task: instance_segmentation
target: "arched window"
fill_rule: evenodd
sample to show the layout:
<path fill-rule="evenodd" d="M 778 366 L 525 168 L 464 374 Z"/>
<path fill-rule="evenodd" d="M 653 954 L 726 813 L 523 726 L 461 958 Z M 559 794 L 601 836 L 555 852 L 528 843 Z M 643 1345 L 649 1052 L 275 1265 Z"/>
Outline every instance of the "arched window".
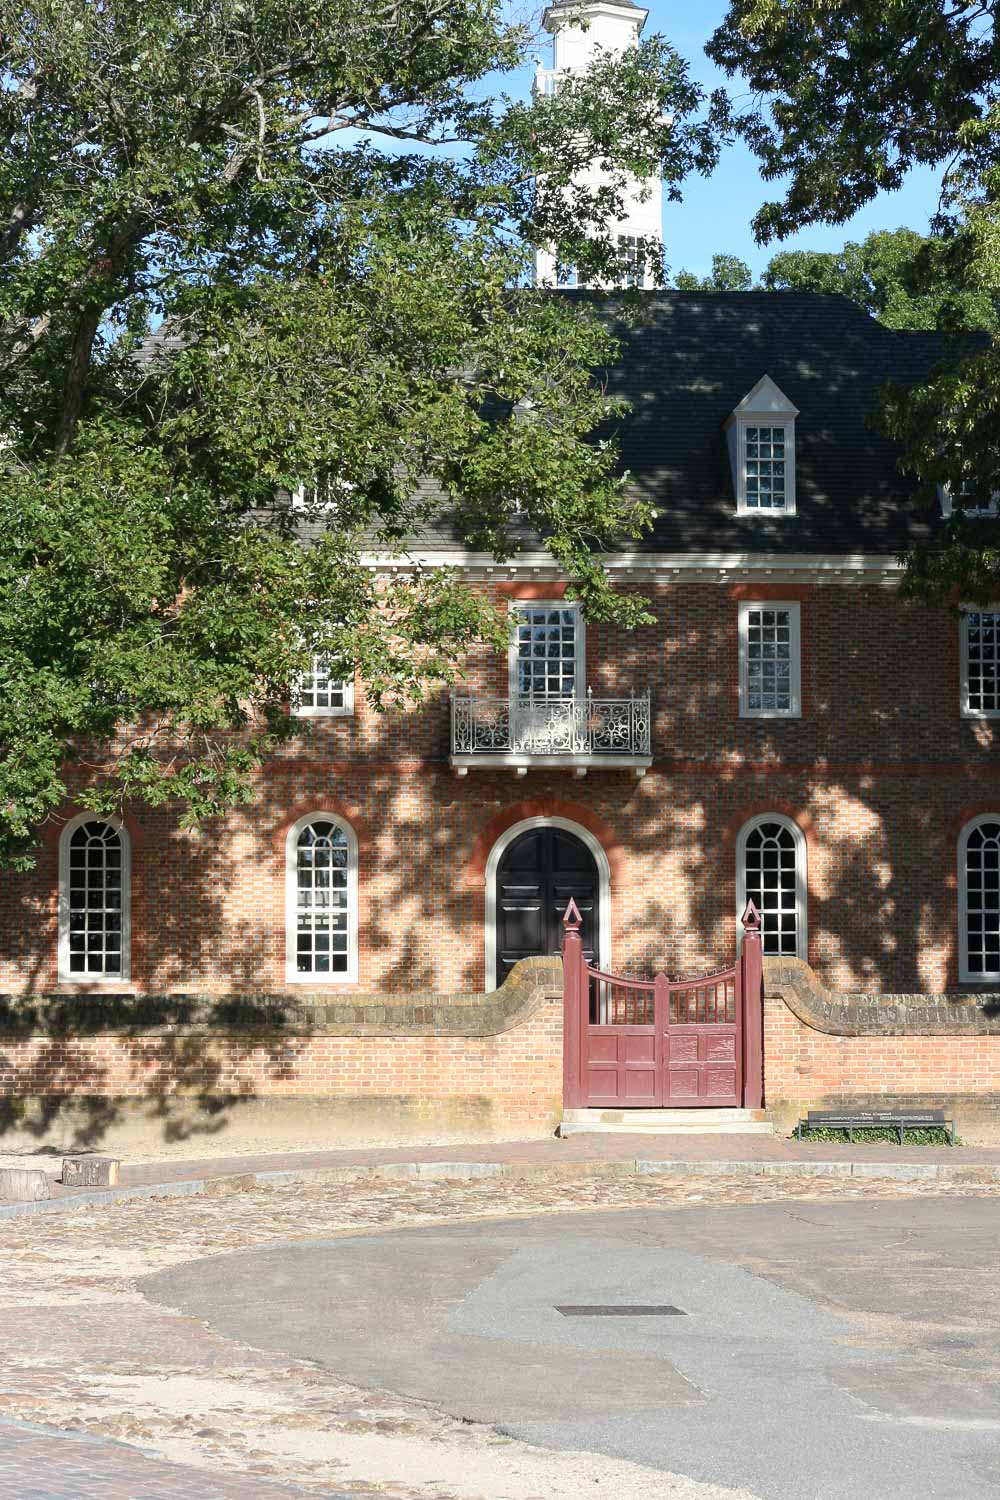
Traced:
<path fill-rule="evenodd" d="M 807 879 L 805 838 L 797 825 L 783 816 L 765 814 L 752 819 L 741 829 L 737 842 L 737 900 L 740 914 L 749 900 L 753 900 L 761 915 L 764 955 L 807 958 Z"/>
<path fill-rule="evenodd" d="M 130 965 L 130 847 L 127 833 L 117 822 L 99 819 L 88 813 L 74 818 L 63 831 L 60 842 L 59 943 L 59 979 L 77 981 L 128 980 Z"/>
<path fill-rule="evenodd" d="M 962 831 L 959 841 L 959 852 L 960 978 L 964 981 L 1000 981 L 1000 812 L 976 817 Z"/>
<path fill-rule="evenodd" d="M 332 814 L 317 813 L 300 820 L 289 832 L 286 854 L 286 889 L 287 978 L 291 981 L 329 982 L 357 980 L 357 839 L 349 824 Z"/>

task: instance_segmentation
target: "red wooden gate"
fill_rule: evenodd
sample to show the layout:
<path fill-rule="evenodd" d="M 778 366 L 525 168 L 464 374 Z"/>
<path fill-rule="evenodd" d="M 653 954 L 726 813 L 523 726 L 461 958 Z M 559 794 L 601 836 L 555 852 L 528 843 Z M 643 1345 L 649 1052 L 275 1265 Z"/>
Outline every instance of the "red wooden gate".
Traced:
<path fill-rule="evenodd" d="M 564 917 L 564 1107 L 759 1107 L 762 1103 L 762 962 L 759 914 L 751 901 L 742 919 L 743 939 L 741 954 L 730 967 L 700 976 L 671 979 L 661 973 L 649 982 L 607 974 L 587 963 L 582 951 L 580 914 L 571 900 Z"/>

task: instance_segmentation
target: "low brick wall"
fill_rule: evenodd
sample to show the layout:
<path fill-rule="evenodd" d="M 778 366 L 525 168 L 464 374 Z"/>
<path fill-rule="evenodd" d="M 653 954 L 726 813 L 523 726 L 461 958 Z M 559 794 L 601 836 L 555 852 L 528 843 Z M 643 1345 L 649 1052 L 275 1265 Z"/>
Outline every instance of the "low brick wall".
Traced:
<path fill-rule="evenodd" d="M 1000 998 L 996 995 L 885 995 L 839 994 L 825 989 L 811 968 L 800 960 L 764 960 L 765 1012 L 764 1024 L 765 1098 L 769 1114 L 781 1131 L 790 1131 L 808 1109 L 833 1108 L 850 1103 L 860 1108 L 942 1107 L 955 1117 L 960 1134 L 971 1143 L 991 1143 L 1000 1139 Z"/>
<path fill-rule="evenodd" d="M 23 1149 L 26 1141 L 91 1145 L 130 1122 L 130 1137 L 146 1122 L 145 1136 L 228 1132 L 251 1116 L 284 1139 L 322 1140 L 327 1145 L 391 1142 L 419 1136 L 457 1140 L 523 1137 L 553 1133 L 561 1114 L 562 1048 L 561 963 L 551 959 L 523 960 L 497 993 L 407 997 L 296 995 L 263 998 L 152 996 L 10 998 L 0 1004 L 0 1151 Z"/>
<path fill-rule="evenodd" d="M 214 1149 L 248 1136 L 278 1147 L 399 1144 L 416 1139 L 452 1141 L 540 1136 L 555 1131 L 562 1109 L 562 973 L 557 959 L 523 960 L 496 994 L 344 995 L 297 993 L 266 996 L 104 995 L 0 997 L 0 1151 L 118 1144 L 123 1151 L 151 1148 L 164 1139 L 192 1138 L 193 1148 L 215 1135 Z M 830 992 L 801 960 L 765 960 L 765 1103 L 778 1128 L 788 1132 L 807 1109 L 852 1103 L 861 1107 L 944 1106 L 968 1141 L 1000 1140 L 1000 1001 L 997 996 L 852 995 Z"/>

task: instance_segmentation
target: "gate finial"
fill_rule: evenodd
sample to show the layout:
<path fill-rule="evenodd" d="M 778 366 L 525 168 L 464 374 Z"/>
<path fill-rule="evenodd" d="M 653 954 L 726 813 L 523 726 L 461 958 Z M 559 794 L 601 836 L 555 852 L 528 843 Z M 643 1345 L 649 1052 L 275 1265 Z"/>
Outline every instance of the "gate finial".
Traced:
<path fill-rule="evenodd" d="M 741 919 L 742 925 L 745 931 L 760 931 L 761 925 L 760 912 L 752 900 L 748 900 L 746 907 Z"/>
<path fill-rule="evenodd" d="M 579 910 L 573 898 L 571 898 L 562 919 L 564 927 L 568 931 L 578 931 L 582 925 L 582 918 Z"/>

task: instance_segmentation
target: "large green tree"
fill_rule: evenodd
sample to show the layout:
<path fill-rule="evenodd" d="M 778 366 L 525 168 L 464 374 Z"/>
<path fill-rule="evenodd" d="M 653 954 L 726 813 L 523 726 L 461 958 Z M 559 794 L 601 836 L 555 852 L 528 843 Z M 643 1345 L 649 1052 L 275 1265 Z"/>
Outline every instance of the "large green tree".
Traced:
<path fill-rule="evenodd" d="M 674 197 L 687 172 L 711 170 L 726 108 L 694 87 L 680 58 L 658 37 L 529 103 L 491 90 L 487 80 L 525 67 L 533 37 L 505 21 L 495 0 L 0 0 L 0 861 L 29 861 L 40 824 L 66 802 L 69 764 L 89 806 L 170 802 L 190 822 L 248 796 L 252 772 L 278 739 L 302 727 L 287 716 L 288 685 L 318 652 L 338 675 L 360 670 L 376 703 L 415 697 L 449 676 L 472 640 L 494 638 L 500 623 L 454 574 L 422 571 L 382 584 L 362 564 L 363 553 L 395 546 L 444 502 L 469 546 L 505 556 L 515 515 L 542 533 L 593 615 L 634 621 L 642 607 L 614 594 L 592 556 L 611 537 L 638 534 L 648 517 L 625 502 L 611 447 L 587 439 L 609 409 L 593 373 L 615 353 L 606 332 L 585 309 L 529 285 L 532 247 L 547 242 L 594 280 L 620 271 L 614 225 L 631 176 L 662 172 Z M 597 157 L 605 167 L 598 186 L 581 186 L 575 170 Z"/>
<path fill-rule="evenodd" d="M 941 195 L 933 239 L 912 289 L 931 295 L 943 276 L 956 294 L 943 300 L 939 320 L 954 340 L 938 370 L 921 387 L 887 391 L 878 420 L 903 444 L 904 464 L 921 479 L 925 503 L 933 505 L 938 484 L 947 484 L 960 504 L 939 542 L 908 554 L 908 582 L 915 592 L 940 599 L 958 590 L 964 597 L 986 603 L 1000 595 L 1000 523 L 966 516 L 960 498 L 977 503 L 1000 491 L 1000 345 L 995 339 L 962 342 L 962 326 L 979 323 L 974 308 L 1000 286 L 1000 30 L 997 0 L 734 0 L 707 50 L 716 62 L 746 80 L 753 103 L 739 119 L 739 129 L 759 157 L 765 179 L 783 182 L 783 195 L 763 205 L 753 222 L 759 242 L 772 242 L 813 223 L 842 223 L 882 191 L 896 189 L 916 165 L 940 171 Z"/>

